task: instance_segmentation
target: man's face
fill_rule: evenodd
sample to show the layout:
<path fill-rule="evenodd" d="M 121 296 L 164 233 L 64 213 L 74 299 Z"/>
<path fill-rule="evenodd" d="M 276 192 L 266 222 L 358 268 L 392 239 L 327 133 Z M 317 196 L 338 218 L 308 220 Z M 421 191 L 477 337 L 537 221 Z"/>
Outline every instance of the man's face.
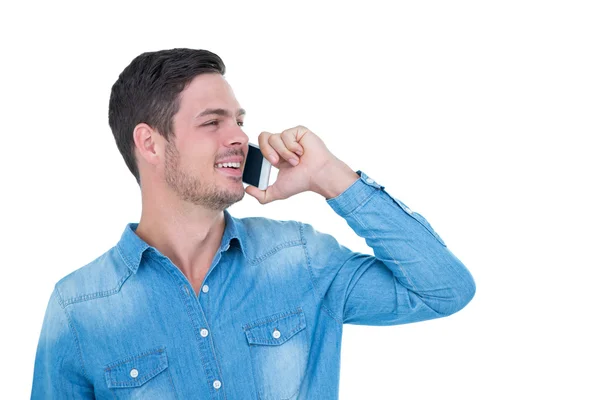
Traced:
<path fill-rule="evenodd" d="M 173 118 L 173 130 L 175 135 L 165 147 L 165 179 L 168 186 L 175 191 L 182 200 L 214 210 L 222 210 L 241 200 L 245 193 L 242 182 L 242 170 L 248 150 L 248 138 L 239 125 L 243 124 L 243 114 L 230 86 L 220 74 L 203 74 L 196 77 L 180 95 L 180 108 Z M 218 168 L 217 163 L 228 160 L 240 163 L 239 168 Z"/>

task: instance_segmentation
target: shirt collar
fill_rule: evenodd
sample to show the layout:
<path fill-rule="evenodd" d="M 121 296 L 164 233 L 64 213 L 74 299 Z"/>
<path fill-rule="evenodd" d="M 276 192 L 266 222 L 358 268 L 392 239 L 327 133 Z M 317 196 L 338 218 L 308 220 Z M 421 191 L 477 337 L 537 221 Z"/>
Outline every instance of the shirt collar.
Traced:
<path fill-rule="evenodd" d="M 148 249 L 152 249 L 159 254 L 161 254 L 157 249 L 151 246 L 139 237 L 135 231 L 140 223 L 128 223 L 116 247 L 129 269 L 135 274 L 140 265 L 143 254 Z M 232 217 L 228 211 L 224 209 L 225 227 L 219 251 L 222 252 L 227 251 L 232 245 L 240 249 L 246 259 L 247 253 L 245 248 L 246 242 L 245 228 L 243 224 L 239 219 Z"/>

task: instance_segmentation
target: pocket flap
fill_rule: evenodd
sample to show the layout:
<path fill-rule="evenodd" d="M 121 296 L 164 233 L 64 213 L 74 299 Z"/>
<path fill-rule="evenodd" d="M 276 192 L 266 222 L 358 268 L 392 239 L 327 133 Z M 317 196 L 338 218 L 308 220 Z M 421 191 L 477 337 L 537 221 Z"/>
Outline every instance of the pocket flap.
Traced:
<path fill-rule="evenodd" d="M 290 311 L 276 314 L 260 319 L 243 326 L 249 345 L 271 345 L 276 346 L 284 343 L 296 334 L 306 328 L 306 323 L 305 316 L 301 308 Z"/>
<path fill-rule="evenodd" d="M 166 369 L 168 366 L 167 356 L 164 348 L 160 348 L 147 351 L 143 353 L 109 364 L 105 369 L 105 378 L 109 388 L 122 388 L 139 387 Z"/>

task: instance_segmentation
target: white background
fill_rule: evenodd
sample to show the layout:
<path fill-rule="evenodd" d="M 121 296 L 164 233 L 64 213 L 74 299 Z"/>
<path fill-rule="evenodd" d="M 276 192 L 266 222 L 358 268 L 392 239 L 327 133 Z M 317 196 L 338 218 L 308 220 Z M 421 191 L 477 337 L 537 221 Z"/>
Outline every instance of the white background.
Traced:
<path fill-rule="evenodd" d="M 354 169 L 362 169 L 390 192 L 425 217 L 471 271 L 478 285 L 475 299 L 461 312 L 443 319 L 395 327 L 344 326 L 340 399 L 516 399 L 537 398 L 588 399 L 599 398 L 599 245 L 598 149 L 600 93 L 600 12 L 593 1 L 443 1 L 382 2 L 372 1 L 358 3 L 200 2 L 32 2 L 2 6 L 0 69 L 2 122 L 1 179 L 2 352 L 0 398 L 29 398 L 35 352 L 47 302 L 56 281 L 114 246 L 128 222 L 140 221 L 140 191 L 117 149 L 106 119 L 110 89 L 122 69 L 141 52 L 177 47 L 204 48 L 220 54 L 227 67 L 226 76 L 247 114 L 246 132 L 254 142 L 261 130 L 278 132 L 301 123 L 322 137 L 331 150 Z M 331 235 L 354 250 L 373 253 L 317 194 L 307 193 L 262 207 L 250 195 L 230 209 L 233 215 L 302 220 Z"/>

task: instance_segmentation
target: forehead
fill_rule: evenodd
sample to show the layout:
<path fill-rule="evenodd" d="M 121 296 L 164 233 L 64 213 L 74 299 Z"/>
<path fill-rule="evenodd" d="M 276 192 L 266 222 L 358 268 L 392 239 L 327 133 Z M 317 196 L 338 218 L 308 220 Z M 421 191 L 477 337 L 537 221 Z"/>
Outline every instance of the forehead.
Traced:
<path fill-rule="evenodd" d="M 237 107 L 238 105 L 232 89 L 223 76 L 217 73 L 210 73 L 196 76 L 185 89 L 181 92 L 180 105 L 183 108 L 190 108 L 207 107 L 217 105 L 224 107 Z"/>

